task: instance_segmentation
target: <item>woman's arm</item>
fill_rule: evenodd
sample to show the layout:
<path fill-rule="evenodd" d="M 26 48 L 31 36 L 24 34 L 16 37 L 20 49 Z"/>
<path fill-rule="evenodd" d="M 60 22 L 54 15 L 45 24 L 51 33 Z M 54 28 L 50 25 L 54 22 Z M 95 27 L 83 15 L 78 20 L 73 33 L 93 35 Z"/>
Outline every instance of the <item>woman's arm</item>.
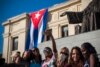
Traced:
<path fill-rule="evenodd" d="M 96 62 L 94 54 L 91 54 L 90 57 L 90 67 L 95 67 L 95 62 Z"/>
<path fill-rule="evenodd" d="M 46 33 L 45 31 L 46 35 L 47 35 L 51 38 L 52 44 L 53 54 L 54 52 L 56 59 L 57 57 L 57 52 L 56 43 L 52 34 L 51 31 L 47 30 L 46 29 Z"/>

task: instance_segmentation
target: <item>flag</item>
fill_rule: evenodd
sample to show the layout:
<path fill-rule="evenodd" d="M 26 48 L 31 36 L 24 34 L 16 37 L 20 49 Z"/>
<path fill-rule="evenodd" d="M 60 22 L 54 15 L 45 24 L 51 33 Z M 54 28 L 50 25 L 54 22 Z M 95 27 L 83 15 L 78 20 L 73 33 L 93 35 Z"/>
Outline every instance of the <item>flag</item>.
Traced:
<path fill-rule="evenodd" d="M 48 10 L 46 9 L 42 9 L 42 10 L 34 12 L 29 14 L 30 18 L 30 21 L 28 33 L 26 41 L 26 49 L 30 49 L 35 48 L 39 45 L 38 44 L 42 42 L 44 38 L 43 32 L 45 31 L 47 23 L 47 18 Z"/>

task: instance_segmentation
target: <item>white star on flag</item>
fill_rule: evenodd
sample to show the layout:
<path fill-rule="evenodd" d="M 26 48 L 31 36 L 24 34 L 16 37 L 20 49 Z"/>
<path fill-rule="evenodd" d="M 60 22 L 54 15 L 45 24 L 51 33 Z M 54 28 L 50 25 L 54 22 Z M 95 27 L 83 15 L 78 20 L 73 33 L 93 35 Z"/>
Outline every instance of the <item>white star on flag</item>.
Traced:
<path fill-rule="evenodd" d="M 35 19 L 36 17 L 38 19 L 40 15 L 40 13 L 38 11 L 35 15 Z"/>

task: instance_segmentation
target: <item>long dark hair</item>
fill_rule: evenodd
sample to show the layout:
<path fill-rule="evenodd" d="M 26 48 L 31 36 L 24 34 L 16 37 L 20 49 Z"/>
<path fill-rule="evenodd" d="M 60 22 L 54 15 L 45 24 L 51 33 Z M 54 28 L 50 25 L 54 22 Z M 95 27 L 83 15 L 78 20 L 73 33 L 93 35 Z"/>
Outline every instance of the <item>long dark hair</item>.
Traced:
<path fill-rule="evenodd" d="M 94 48 L 91 43 L 87 42 L 86 42 L 82 44 L 81 47 L 86 49 L 86 50 L 88 54 L 88 59 L 92 53 L 93 54 L 95 58 L 96 62 L 95 60 L 96 64 L 99 62 L 99 61 L 96 49 L 95 50 L 95 46 Z"/>
<path fill-rule="evenodd" d="M 96 54 L 97 54 L 96 50 L 95 49 L 92 45 L 93 44 L 88 43 L 90 42 L 86 42 L 82 44 L 81 47 L 85 48 L 89 54 L 93 54 L 91 53 Z"/>
<path fill-rule="evenodd" d="M 69 64 L 70 65 L 73 67 L 75 67 L 74 64 L 75 64 L 72 58 L 72 53 L 75 48 L 78 52 L 79 56 L 79 61 L 78 65 L 79 67 L 83 67 L 84 62 L 84 58 L 82 54 L 81 49 L 78 47 L 76 46 L 72 48 L 71 51 L 70 55 Z"/>
<path fill-rule="evenodd" d="M 42 58 L 40 52 L 38 48 L 34 48 L 33 52 L 34 51 L 36 51 L 38 53 L 38 57 L 40 64 L 42 62 Z M 33 58 L 31 59 L 35 59 L 36 56 L 33 54 Z"/>
<path fill-rule="evenodd" d="M 30 52 L 27 50 L 25 51 L 24 51 L 22 55 L 22 59 L 28 62 L 32 61 L 31 60 L 30 57 L 31 59 L 30 55 L 31 56 Z M 25 60 L 23 57 L 26 51 L 27 53 L 28 51 L 29 55 Z"/>

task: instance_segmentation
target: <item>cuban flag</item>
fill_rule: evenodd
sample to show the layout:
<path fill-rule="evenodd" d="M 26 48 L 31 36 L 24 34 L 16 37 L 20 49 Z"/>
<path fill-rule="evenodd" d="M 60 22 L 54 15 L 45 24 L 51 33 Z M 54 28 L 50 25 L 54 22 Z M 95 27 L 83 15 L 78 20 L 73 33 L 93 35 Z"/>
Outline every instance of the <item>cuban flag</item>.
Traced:
<path fill-rule="evenodd" d="M 44 38 L 43 32 L 45 31 L 47 23 L 47 18 L 48 10 L 46 9 L 42 9 L 42 10 L 34 12 L 29 14 L 30 16 L 30 22 L 29 26 L 28 33 L 26 41 L 26 49 L 30 49 L 35 48 L 39 45 L 38 44 L 42 42 Z"/>

